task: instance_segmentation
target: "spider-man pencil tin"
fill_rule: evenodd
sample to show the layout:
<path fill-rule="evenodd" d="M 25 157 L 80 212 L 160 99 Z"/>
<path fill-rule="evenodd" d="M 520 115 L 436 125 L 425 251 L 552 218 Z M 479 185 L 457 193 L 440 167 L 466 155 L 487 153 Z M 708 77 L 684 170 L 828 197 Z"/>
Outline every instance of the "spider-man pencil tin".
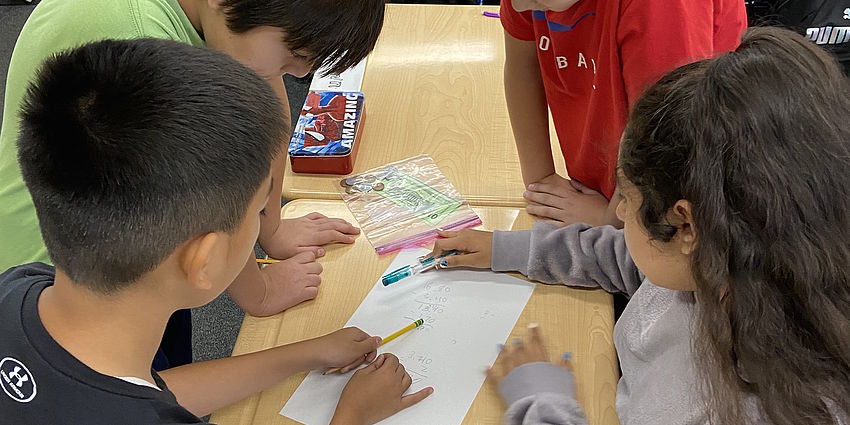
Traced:
<path fill-rule="evenodd" d="M 352 172 L 358 145 L 358 141 L 363 124 L 364 97 L 361 92 L 310 91 L 301 112 L 292 136 L 288 150 L 292 171 L 300 173 L 340 174 L 348 174 Z"/>

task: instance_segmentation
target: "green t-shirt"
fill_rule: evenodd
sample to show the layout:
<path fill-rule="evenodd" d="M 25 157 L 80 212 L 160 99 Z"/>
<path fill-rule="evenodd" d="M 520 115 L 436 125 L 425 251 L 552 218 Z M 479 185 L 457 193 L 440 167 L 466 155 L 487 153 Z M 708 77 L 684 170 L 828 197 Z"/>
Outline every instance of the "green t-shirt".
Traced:
<path fill-rule="evenodd" d="M 102 39 L 128 39 L 148 37 L 183 41 L 198 46 L 204 46 L 203 42 L 176 0 L 43 0 L 34 10 L 23 28 L 15 47 L 10 63 L 5 95 L 2 128 L 0 132 L 0 273 L 13 266 L 36 261 L 50 262 L 43 242 L 31 197 L 23 181 L 17 159 L 17 137 L 19 130 L 19 109 L 30 81 L 34 79 L 43 61 L 58 52 Z"/>

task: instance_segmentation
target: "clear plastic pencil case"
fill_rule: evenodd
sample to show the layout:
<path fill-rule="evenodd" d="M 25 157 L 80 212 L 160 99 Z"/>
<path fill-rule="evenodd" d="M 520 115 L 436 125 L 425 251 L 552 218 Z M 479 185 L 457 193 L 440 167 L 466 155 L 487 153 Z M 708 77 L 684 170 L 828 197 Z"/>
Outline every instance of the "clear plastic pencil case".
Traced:
<path fill-rule="evenodd" d="M 426 245 L 438 238 L 436 230 L 458 230 L 479 225 L 482 221 L 441 172 L 430 156 L 420 155 L 354 175 L 340 180 L 338 187 L 343 198 L 362 230 L 379 255 L 385 254 L 409 247 Z"/>

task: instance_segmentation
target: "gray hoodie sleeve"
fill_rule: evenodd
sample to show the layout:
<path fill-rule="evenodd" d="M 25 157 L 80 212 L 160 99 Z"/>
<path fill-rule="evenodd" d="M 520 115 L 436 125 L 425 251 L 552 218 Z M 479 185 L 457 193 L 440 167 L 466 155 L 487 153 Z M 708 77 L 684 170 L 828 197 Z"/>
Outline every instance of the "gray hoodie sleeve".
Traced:
<path fill-rule="evenodd" d="M 545 424 L 558 425 L 586 425 L 586 421 L 582 410 L 575 398 L 574 379 L 572 373 L 561 367 L 547 362 L 536 362 L 522 365 L 512 370 L 499 384 L 499 392 L 509 406 L 504 417 L 506 425 L 541 425 Z"/>
<path fill-rule="evenodd" d="M 599 288 L 612 293 L 622 293 L 630 297 L 639 287 L 643 277 L 635 265 L 626 247 L 623 232 L 610 226 L 592 227 L 585 224 L 575 224 L 560 228 L 549 222 L 537 222 L 531 231 L 494 232 L 491 260 L 492 271 L 519 271 L 530 279 L 549 284 L 556 283 L 595 288 Z"/>

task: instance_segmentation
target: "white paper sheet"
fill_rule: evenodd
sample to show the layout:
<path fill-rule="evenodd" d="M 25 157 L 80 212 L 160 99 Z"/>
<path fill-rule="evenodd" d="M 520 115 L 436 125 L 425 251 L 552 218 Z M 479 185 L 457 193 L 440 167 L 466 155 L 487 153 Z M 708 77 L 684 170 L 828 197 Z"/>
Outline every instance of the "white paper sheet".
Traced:
<path fill-rule="evenodd" d="M 361 91 L 362 83 L 364 76 L 367 59 L 364 58 L 360 63 L 338 75 L 334 74 L 324 75 L 327 69 L 323 68 L 317 70 L 309 88 L 312 91 L 339 91 L 343 92 L 350 91 Z"/>
<path fill-rule="evenodd" d="M 385 420 L 380 424 L 434 424 L 445 425 L 461 423 L 485 379 L 485 370 L 493 364 L 498 354 L 497 344 L 504 344 L 531 296 L 534 285 L 507 275 L 484 271 L 452 270 L 432 270 L 400 281 L 386 288 L 378 281 L 345 326 L 358 326 L 371 335 L 387 336 L 421 317 L 426 321 L 424 325 L 381 347 L 378 351 L 396 354 L 412 378 L 410 393 L 429 386 L 434 387 L 434 393 L 423 401 Z M 313 370 L 304 380 L 279 414 L 309 425 L 329 424 L 343 388 L 354 372 L 324 376 Z M 429 250 L 417 249 L 402 251 L 389 268 L 388 272 L 416 261 L 419 256 L 427 254 Z"/>

